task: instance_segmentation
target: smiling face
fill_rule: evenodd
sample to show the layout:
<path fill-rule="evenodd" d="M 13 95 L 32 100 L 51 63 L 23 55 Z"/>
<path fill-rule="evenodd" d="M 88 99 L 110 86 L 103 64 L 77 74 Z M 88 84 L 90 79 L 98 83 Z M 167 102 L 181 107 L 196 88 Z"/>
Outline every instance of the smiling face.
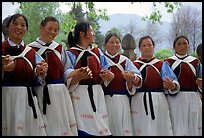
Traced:
<path fill-rule="evenodd" d="M 120 51 L 121 43 L 118 37 L 114 35 L 110 37 L 106 44 L 106 49 L 110 55 L 116 55 L 114 54 L 118 53 L 119 49 Z"/>
<path fill-rule="evenodd" d="M 21 16 L 20 16 L 14 20 L 11 21 L 8 27 L 9 35 L 9 39 L 13 41 L 13 42 L 17 44 L 21 42 L 27 30 L 26 22 L 24 18 Z"/>
<path fill-rule="evenodd" d="M 40 39 L 47 43 L 49 43 L 53 41 L 57 35 L 59 31 L 59 26 L 58 22 L 52 21 L 48 21 L 43 27 L 41 24 L 40 29 Z"/>
<path fill-rule="evenodd" d="M 140 45 L 140 49 L 141 55 L 143 58 L 150 59 L 152 58 L 154 50 L 154 46 L 151 40 L 152 39 L 146 38 L 142 40 Z"/>
<path fill-rule="evenodd" d="M 187 54 L 189 47 L 188 41 L 184 38 L 180 38 L 176 41 L 175 45 L 174 50 L 175 48 L 176 53 L 180 55 L 184 55 Z"/>
<path fill-rule="evenodd" d="M 81 38 L 89 44 L 91 44 L 95 42 L 95 34 L 91 25 L 90 25 L 86 33 L 86 34 L 83 32 L 81 32 L 82 36 L 81 34 Z"/>

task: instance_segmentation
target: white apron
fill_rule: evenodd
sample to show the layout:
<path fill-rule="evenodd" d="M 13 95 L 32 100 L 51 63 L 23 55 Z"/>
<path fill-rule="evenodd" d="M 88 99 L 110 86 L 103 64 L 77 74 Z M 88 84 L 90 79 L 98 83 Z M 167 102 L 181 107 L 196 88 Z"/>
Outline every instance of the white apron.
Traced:
<path fill-rule="evenodd" d="M 77 130 L 75 117 L 72 103 L 70 95 L 68 90 L 65 84 L 48 84 L 48 90 L 51 103 L 50 105 L 48 104 L 46 105 L 47 107 L 45 116 L 43 113 L 43 87 L 38 86 L 38 87 L 35 88 L 37 95 L 38 95 L 39 105 L 42 112 L 45 125 L 46 132 L 48 136 L 76 136 L 78 135 Z"/>
<path fill-rule="evenodd" d="M 43 120 L 37 103 L 37 99 L 36 96 L 32 96 L 37 115 L 37 119 L 34 118 L 33 111 L 31 107 L 29 106 L 28 99 L 27 88 L 22 86 L 23 87 L 15 86 L 16 87 L 12 86 L 8 87 L 2 87 L 2 126 L 2 135 L 13 136 L 46 136 L 45 130 L 43 126 Z"/>
<path fill-rule="evenodd" d="M 136 136 L 172 136 L 173 134 L 172 128 L 169 111 L 169 106 L 166 98 L 163 92 L 151 92 L 153 104 L 155 119 L 153 120 L 151 116 L 150 110 L 149 99 L 148 93 L 146 93 L 146 99 L 148 115 L 146 115 L 143 98 L 144 92 L 138 92 L 132 97 L 131 102 L 131 110 L 133 122 L 133 135 Z"/>
<path fill-rule="evenodd" d="M 202 102 L 200 98 L 199 93 L 195 92 L 185 91 L 181 91 L 175 96 L 167 96 L 170 108 L 171 119 L 172 121 L 173 131 L 175 136 L 202 136 Z"/>
<path fill-rule="evenodd" d="M 78 130 L 82 131 L 89 134 L 89 135 L 102 136 L 107 135 L 111 135 L 111 133 L 109 129 L 108 118 L 106 105 L 103 91 L 101 85 L 93 85 L 93 95 L 94 103 L 96 108 L 96 112 L 94 112 L 92 107 L 91 104 L 88 92 L 88 85 L 78 85 L 78 86 L 71 94 L 73 104 L 77 123 Z"/>
<path fill-rule="evenodd" d="M 112 97 L 109 95 L 105 95 L 106 104 L 108 113 L 109 121 L 110 126 L 111 130 L 113 136 L 131 136 L 133 135 L 132 128 L 132 120 L 130 112 L 130 107 L 129 100 L 127 96 L 128 95 L 118 95 L 114 94 Z M 118 125 L 116 127 L 115 123 L 116 121 Z"/>
<path fill-rule="evenodd" d="M 2 86 L 2 135 L 9 136 L 45 136 L 46 134 L 43 126 L 44 126 L 40 110 L 39 109 L 38 104 L 37 97 L 31 94 L 31 99 L 33 99 L 34 105 L 36 112 L 37 117 L 35 120 L 33 110 L 29 105 L 27 87 L 23 86 Z M 25 57 L 26 53 L 30 51 L 32 49 L 29 47 L 27 45 L 23 52 L 19 55 L 15 56 L 10 56 L 13 60 L 17 58 L 23 58 L 30 66 L 33 71 L 33 67 L 30 61 Z"/>

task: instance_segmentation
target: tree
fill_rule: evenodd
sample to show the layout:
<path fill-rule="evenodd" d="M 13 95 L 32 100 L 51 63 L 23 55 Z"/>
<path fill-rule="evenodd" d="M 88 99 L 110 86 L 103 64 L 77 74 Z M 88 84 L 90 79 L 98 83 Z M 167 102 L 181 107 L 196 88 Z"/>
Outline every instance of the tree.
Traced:
<path fill-rule="evenodd" d="M 77 21 L 76 18 L 81 17 L 79 13 L 77 12 L 81 12 L 82 8 L 84 12 L 82 12 L 85 18 L 86 19 L 92 21 L 92 25 L 94 29 L 97 33 L 96 37 L 98 37 L 98 34 L 100 34 L 99 30 L 98 32 L 100 26 L 97 24 L 97 20 L 100 19 L 104 20 L 108 20 L 109 18 L 107 15 L 107 10 L 105 9 L 95 9 L 95 7 L 94 2 L 62 2 L 63 4 L 67 4 L 68 8 L 72 7 L 72 9 L 76 9 L 74 13 L 63 13 L 59 10 L 59 6 L 60 2 L 19 2 L 20 4 L 20 9 L 23 14 L 25 14 L 29 21 L 29 31 L 27 35 L 25 37 L 25 42 L 30 42 L 36 39 L 36 38 L 39 34 L 38 28 L 41 20 L 46 16 L 51 15 L 56 17 L 60 22 L 60 26 L 61 30 L 59 34 L 56 38 L 60 42 L 62 42 L 66 43 L 67 32 L 69 32 L 75 25 Z M 156 8 L 158 4 L 166 4 L 164 5 L 167 9 L 167 12 L 171 12 L 181 3 L 177 2 L 163 2 L 165 3 L 159 2 L 153 2 L 154 11 L 150 15 L 145 17 L 144 20 L 148 18 L 154 22 L 159 22 L 162 17 L 161 13 Z"/>
<path fill-rule="evenodd" d="M 28 23 L 29 25 L 27 34 L 25 36 L 24 41 L 27 43 L 29 43 L 35 40 L 36 40 L 37 37 L 39 37 L 39 30 L 40 22 L 47 16 L 57 16 L 59 13 L 59 8 L 58 10 L 59 4 L 60 3 L 54 2 L 56 3 L 50 2 L 20 2 L 20 8 L 19 6 L 18 12 L 23 14 L 27 17 Z"/>
<path fill-rule="evenodd" d="M 73 29 L 77 22 L 83 21 L 87 21 L 90 22 L 93 27 L 94 30 L 96 35 L 96 44 L 94 46 L 102 47 L 102 41 L 100 40 L 104 38 L 99 31 L 100 27 L 98 23 L 99 18 L 100 19 L 104 20 L 108 20 L 110 18 L 107 15 L 106 10 L 102 9 L 96 10 L 94 7 L 94 3 L 92 2 L 68 2 L 63 4 L 68 4 L 71 8 L 70 12 L 66 14 L 70 14 L 70 18 L 71 16 L 74 21 L 76 21 L 72 24 L 72 28 L 68 27 L 67 28 L 64 24 L 63 27 L 64 29 L 70 31 L 72 29 Z M 67 44 L 67 48 L 68 46 L 69 48 L 67 40 L 65 40 L 65 43 Z M 81 8 L 85 5 L 86 8 L 85 9 Z"/>
<path fill-rule="evenodd" d="M 198 10 L 198 9 L 188 6 L 183 6 L 174 14 L 173 15 L 173 21 L 171 25 L 170 35 L 169 40 L 172 44 L 173 42 L 173 40 L 180 35 L 185 35 L 189 40 L 191 48 L 190 51 L 191 52 L 195 51 L 196 47 L 200 42 L 201 44 L 202 38 L 202 22 L 201 11 Z"/>
<path fill-rule="evenodd" d="M 173 56 L 173 51 L 169 49 L 162 49 L 158 50 L 157 52 L 155 52 L 154 56 L 157 58 L 161 60 L 163 60 L 169 57 Z"/>
<path fill-rule="evenodd" d="M 153 23 L 157 22 L 162 24 L 161 20 L 162 18 L 162 13 L 161 15 L 159 8 L 158 10 L 158 5 L 162 5 L 166 8 L 166 12 L 168 13 L 172 13 L 174 10 L 178 8 L 182 5 L 181 2 L 152 2 L 153 8 L 152 7 L 153 11 L 149 14 L 151 15 L 147 15 L 141 18 L 144 20 L 148 19 L 152 21 L 152 23 Z M 132 2 L 133 5 L 135 2 Z"/>
<path fill-rule="evenodd" d="M 105 35 L 106 35 L 111 32 L 117 34 L 120 38 L 121 40 L 123 36 L 122 34 L 117 27 L 114 27 L 112 28 L 108 31 L 107 31 Z"/>
<path fill-rule="evenodd" d="M 39 28 L 40 23 L 44 17 L 48 16 L 52 16 L 56 17 L 59 21 L 61 30 L 56 38 L 57 41 L 61 43 L 65 43 L 65 47 L 67 47 L 67 38 L 68 32 L 69 32 L 73 29 L 77 22 L 78 21 L 86 19 L 92 22 L 94 30 L 98 33 L 100 33 L 100 32 L 96 30 L 99 30 L 99 26 L 97 23 L 97 19 L 107 20 L 109 19 L 106 12 L 108 12 L 104 9 L 102 9 L 96 10 L 94 7 L 94 3 L 92 2 L 62 2 L 64 3 L 56 2 L 18 2 L 20 3 L 20 7 L 18 11 L 26 16 L 29 22 L 29 31 L 26 35 L 24 40 L 27 44 L 28 43 L 35 40 L 39 35 L 39 31 L 35 31 L 40 29 Z M 60 3 L 61 4 L 66 4 L 69 10 L 71 6 L 71 11 L 67 13 L 62 13 L 59 8 Z M 87 6 L 86 7 L 86 11 L 84 13 L 83 10 L 83 5 Z"/>
<path fill-rule="evenodd" d="M 160 32 L 158 24 L 159 25 L 158 23 L 153 23 L 149 20 L 148 20 L 145 28 L 142 33 L 142 36 L 147 35 L 151 36 L 155 43 L 160 44 L 163 38 L 159 35 L 162 34 Z"/>

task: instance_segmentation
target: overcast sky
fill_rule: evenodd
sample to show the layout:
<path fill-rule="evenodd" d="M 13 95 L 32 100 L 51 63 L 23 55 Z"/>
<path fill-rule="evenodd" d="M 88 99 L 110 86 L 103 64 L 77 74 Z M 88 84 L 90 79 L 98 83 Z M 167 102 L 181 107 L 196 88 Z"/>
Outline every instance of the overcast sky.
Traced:
<path fill-rule="evenodd" d="M 136 14 L 142 16 L 149 15 L 150 12 L 151 14 L 152 6 L 152 2 L 137 2 L 133 4 L 132 4 L 129 2 L 94 2 L 95 4 L 95 8 L 98 9 L 107 9 L 108 16 L 109 15 L 119 13 Z M 18 8 L 19 4 L 12 5 L 11 2 L 2 2 L 2 17 L 3 19 L 9 15 L 10 15 L 14 14 L 16 9 Z M 159 4 L 161 5 L 157 7 L 161 9 L 162 16 L 163 14 L 162 21 L 164 21 L 171 22 L 171 18 L 172 14 L 169 14 L 165 12 L 165 9 L 163 4 Z M 183 5 L 187 5 L 195 7 L 200 10 L 202 11 L 202 2 L 183 2 L 182 1 Z M 59 8 L 65 12 L 68 10 L 67 5 L 61 5 L 61 8 Z M 162 3 L 164 3 L 163 1 Z"/>

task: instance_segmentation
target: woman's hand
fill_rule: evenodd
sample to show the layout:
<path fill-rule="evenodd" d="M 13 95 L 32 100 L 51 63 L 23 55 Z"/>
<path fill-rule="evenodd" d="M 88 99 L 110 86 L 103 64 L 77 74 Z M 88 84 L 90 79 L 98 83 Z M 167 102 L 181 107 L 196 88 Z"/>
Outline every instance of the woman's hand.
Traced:
<path fill-rule="evenodd" d="M 104 81 L 110 81 L 115 77 L 114 73 L 113 73 L 109 70 L 102 70 L 100 74 L 99 75 L 102 79 Z"/>
<path fill-rule="evenodd" d="M 9 72 L 14 70 L 15 66 L 14 60 L 12 59 L 10 55 L 7 55 L 3 57 L 2 60 L 2 72 L 4 73 L 5 72 Z"/>
<path fill-rule="evenodd" d="M 197 78 L 196 80 L 196 84 L 201 88 L 202 88 L 202 78 Z"/>
<path fill-rule="evenodd" d="M 131 71 L 126 71 L 123 73 L 123 77 L 128 83 L 132 83 L 134 80 L 135 76 L 133 72 Z"/>
<path fill-rule="evenodd" d="M 169 89 L 172 90 L 176 89 L 176 85 L 173 81 L 173 80 L 168 77 L 167 76 L 164 80 L 163 78 L 163 86 L 165 89 Z"/>
<path fill-rule="evenodd" d="M 42 79 L 45 80 L 46 74 L 48 70 L 48 64 L 44 61 L 46 60 L 43 60 L 39 63 L 38 63 L 36 67 L 37 67 L 36 71 L 37 75 L 41 76 Z"/>
<path fill-rule="evenodd" d="M 77 83 L 82 80 L 92 78 L 93 75 L 91 70 L 90 70 L 88 66 L 86 67 L 82 67 L 78 69 L 73 70 L 70 74 L 68 78 L 68 79 L 71 78 L 72 78 L 71 85 L 73 85 Z"/>

